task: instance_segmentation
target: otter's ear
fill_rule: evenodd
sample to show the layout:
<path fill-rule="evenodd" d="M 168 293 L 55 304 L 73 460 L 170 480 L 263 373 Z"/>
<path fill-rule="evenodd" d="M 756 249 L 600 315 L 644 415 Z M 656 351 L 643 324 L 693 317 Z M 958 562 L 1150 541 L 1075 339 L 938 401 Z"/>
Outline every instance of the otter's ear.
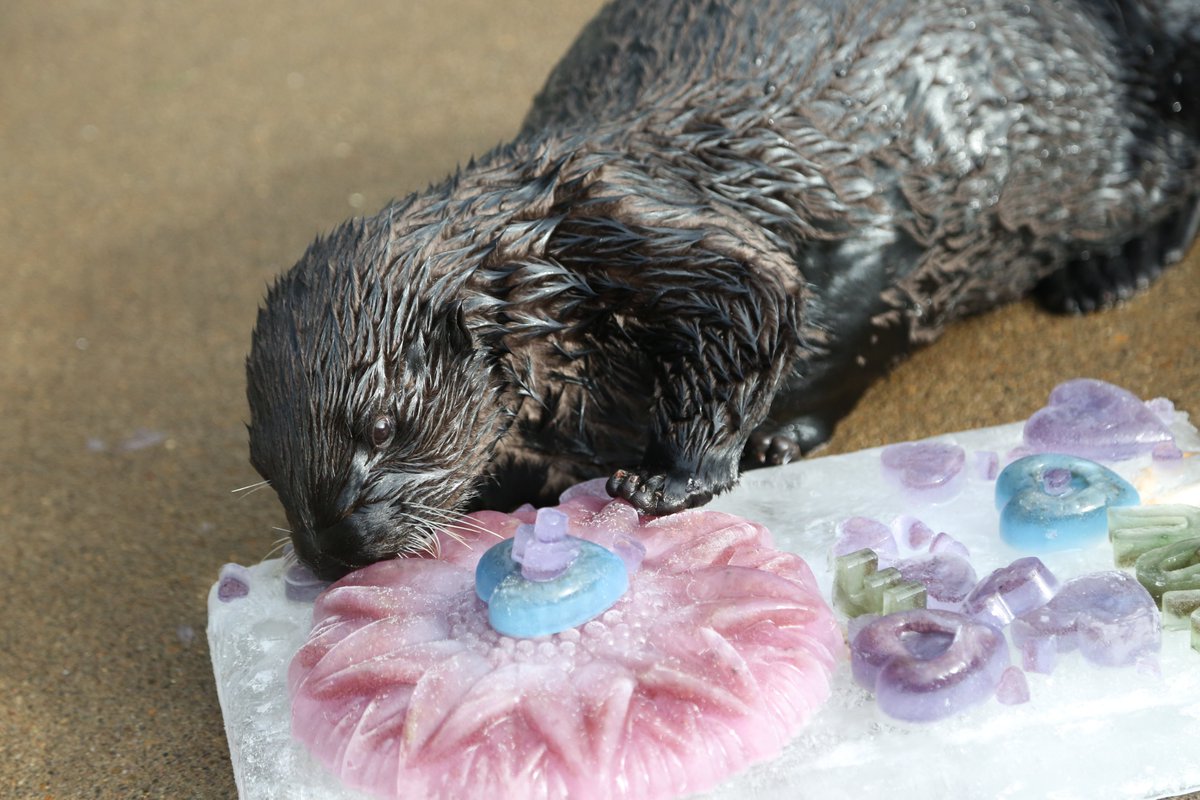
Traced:
<path fill-rule="evenodd" d="M 439 338 L 456 351 L 476 350 L 477 344 L 467 325 L 465 310 L 461 301 L 456 301 L 449 306 L 439 318 L 437 334 Z"/>

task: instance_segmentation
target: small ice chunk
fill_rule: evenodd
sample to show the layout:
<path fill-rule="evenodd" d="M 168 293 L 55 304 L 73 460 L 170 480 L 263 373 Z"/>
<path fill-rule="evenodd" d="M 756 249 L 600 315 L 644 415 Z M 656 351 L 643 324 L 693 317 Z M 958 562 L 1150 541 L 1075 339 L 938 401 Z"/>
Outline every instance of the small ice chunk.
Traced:
<path fill-rule="evenodd" d="M 1023 670 L 1045 674 L 1050 674 L 1057 665 L 1058 646 L 1055 636 L 1051 634 L 1046 636 L 1038 636 L 1025 639 L 1017 649 L 1021 653 Z"/>
<path fill-rule="evenodd" d="M 1154 600 L 1146 589 L 1129 574 L 1117 570 L 1087 574 L 1067 581 L 1049 602 L 1017 617 L 1011 627 L 1013 642 L 1023 653 L 1036 651 L 1040 645 L 1030 645 L 1031 640 L 1044 639 L 1053 642 L 1059 654 L 1076 648 L 1092 663 L 1108 666 L 1123 666 L 1136 664 L 1141 659 L 1158 651 L 1161 644 L 1160 616 Z"/>
<path fill-rule="evenodd" d="M 992 572 L 972 590 L 965 600 L 963 606 L 964 613 L 976 620 L 1001 628 L 1010 623 L 1015 618 L 1048 602 L 1053 597 L 1059 582 L 1041 560 L 1035 557 L 1024 557 Z"/>
<path fill-rule="evenodd" d="M 1050 468 L 1045 471 L 1042 476 L 1043 491 L 1047 494 L 1053 496 L 1060 496 L 1066 494 L 1071 488 L 1072 474 L 1068 469 L 1062 468 Z"/>
<path fill-rule="evenodd" d="M 869 549 L 878 554 L 893 556 L 897 553 L 897 545 L 889 527 L 878 521 L 867 517 L 855 516 L 843 520 L 837 527 L 837 537 L 834 547 L 834 556 L 838 557 L 864 549 Z"/>
<path fill-rule="evenodd" d="M 1027 680 L 1023 671 L 1015 666 L 1008 666 L 1002 674 L 996 692 L 996 697 L 999 702 L 1005 705 L 1011 705 L 1022 704 L 1030 700 L 1030 692 Z"/>
<path fill-rule="evenodd" d="M 871 611 L 878 609 L 878 613 L 886 615 L 898 611 L 925 607 L 927 600 L 927 593 L 923 585 L 914 581 L 905 580 L 896 568 L 887 568 L 867 577 L 864 583 Z"/>
<path fill-rule="evenodd" d="M 1086 546 L 1103 537 L 1106 531 L 1108 507 L 1136 505 L 1139 501 L 1138 492 L 1125 480 L 1104 466 L 1086 459 L 1056 454 L 1039 454 L 1020 459 L 1008 465 L 998 477 L 995 488 L 996 508 L 1001 509 L 1000 522 L 1001 537 L 1015 548 L 1042 552 L 1070 549 Z"/>
<path fill-rule="evenodd" d="M 330 582 L 321 580 L 302 563 L 297 562 L 291 565 L 284 574 L 285 592 L 287 599 L 298 602 L 311 602 L 326 588 L 330 585 Z"/>
<path fill-rule="evenodd" d="M 999 471 L 999 456 L 995 451 L 988 450 L 974 452 L 974 466 L 975 474 L 979 479 L 988 481 L 995 480 Z"/>
<path fill-rule="evenodd" d="M 123 452 L 133 452 L 153 447 L 167 440 L 167 436 L 164 432 L 140 428 L 118 444 L 118 449 Z"/>
<path fill-rule="evenodd" d="M 1165 592 L 1162 596 L 1162 623 L 1164 630 L 1186 630 L 1189 626 L 1189 617 L 1200 608 L 1200 590 L 1175 590 Z"/>
<path fill-rule="evenodd" d="M 1156 600 L 1161 598 L 1166 591 L 1200 590 L 1200 537 L 1186 539 L 1148 551 L 1139 556 L 1135 562 L 1134 567 L 1138 580 Z"/>
<path fill-rule="evenodd" d="M 968 548 L 961 542 L 945 532 L 939 532 L 932 540 L 929 546 L 929 552 L 937 554 L 951 554 L 956 555 L 964 559 L 969 559 L 970 555 Z"/>
<path fill-rule="evenodd" d="M 965 462 L 965 451 L 957 445 L 944 442 L 923 441 L 898 444 L 885 447 L 880 455 L 885 475 L 926 502 L 943 502 L 952 498 L 961 490 L 963 469 Z"/>
<path fill-rule="evenodd" d="M 235 563 L 225 563 L 219 572 L 217 595 L 219 601 L 226 602 L 248 596 L 250 589 L 250 572 L 246 567 Z"/>
<path fill-rule="evenodd" d="M 569 569 L 580 553 L 580 539 L 566 535 L 568 518 L 563 512 L 553 508 L 538 509 L 535 525 L 522 525 L 518 529 L 512 549 L 512 559 L 521 565 L 521 574 L 527 581 L 549 581 L 557 578 Z"/>
<path fill-rule="evenodd" d="M 1170 426 L 1174 422 L 1177 413 L 1176 408 L 1173 402 L 1167 398 L 1163 397 L 1157 397 L 1145 402 L 1146 407 L 1154 413 L 1165 425 Z"/>
<path fill-rule="evenodd" d="M 1119 567 L 1131 567 L 1142 554 L 1163 546 L 1200 536 L 1200 508 L 1179 504 L 1111 508 L 1107 512 L 1109 537 L 1113 547 L 1115 565 Z"/>
<path fill-rule="evenodd" d="M 536 521 L 537 508 L 530 503 L 524 503 L 512 512 L 513 516 L 523 523 L 532 524 Z"/>
<path fill-rule="evenodd" d="M 626 534 L 618 534 L 613 540 L 613 550 L 625 565 L 627 571 L 630 576 L 634 575 L 640 568 L 646 553 L 645 545 L 633 537 Z"/>
<path fill-rule="evenodd" d="M 196 632 L 192 626 L 185 624 L 181 624 L 176 627 L 176 636 L 179 642 L 185 647 L 189 647 L 194 643 L 196 636 Z"/>
<path fill-rule="evenodd" d="M 868 575 L 874 574 L 878 567 L 878 555 L 868 547 L 835 558 L 834 581 L 835 586 L 834 597 L 835 605 L 852 618 L 866 614 L 868 610 L 865 606 L 864 583 Z"/>
<path fill-rule="evenodd" d="M 927 594 L 927 607 L 959 611 L 963 602 L 976 584 L 977 576 L 970 563 L 958 554 L 947 552 L 903 560 L 897 564 L 897 568 L 905 580 L 915 582 L 924 586 Z"/>
<path fill-rule="evenodd" d="M 1180 461 L 1183 457 L 1183 451 L 1173 442 L 1161 442 L 1154 445 L 1151 451 L 1152 460 L 1158 462 L 1175 462 Z"/>
<path fill-rule="evenodd" d="M 914 581 L 905 580 L 900 571 L 894 568 L 878 569 L 878 558 L 876 553 L 866 548 L 837 558 L 835 562 L 835 604 L 851 618 L 865 614 L 885 614 L 900 610 L 925 607 L 926 593 L 924 586 Z"/>
<path fill-rule="evenodd" d="M 990 697 L 996 691 L 1005 668 L 1009 666 L 1009 651 L 1003 635 L 991 626 L 975 622 L 962 615 L 947 611 L 916 609 L 880 617 L 862 628 L 852 640 L 852 674 L 858 684 L 875 692 L 877 703 L 883 712 L 898 719 L 915 722 L 936 720 L 955 714 Z"/>
<path fill-rule="evenodd" d="M 905 544 L 910 550 L 922 550 L 927 549 L 934 535 L 933 530 L 923 522 L 915 517 L 908 515 L 902 515 L 894 520 L 892 527 L 897 538 Z"/>

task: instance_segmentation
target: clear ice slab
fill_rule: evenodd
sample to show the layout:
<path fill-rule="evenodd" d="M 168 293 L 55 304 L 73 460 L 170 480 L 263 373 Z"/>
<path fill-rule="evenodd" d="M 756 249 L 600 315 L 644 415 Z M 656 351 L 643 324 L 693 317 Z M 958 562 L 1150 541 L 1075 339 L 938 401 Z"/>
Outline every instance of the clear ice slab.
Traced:
<path fill-rule="evenodd" d="M 834 676 L 834 697 L 777 758 L 731 778 L 704 796 L 732 800 L 749 797 L 797 800 L 874 795 L 896 800 L 927 800 L 932 797 L 1053 797 L 1072 800 L 1162 797 L 1200 790 L 1200 738 L 1195 735 L 1200 706 L 1200 654 L 1191 648 L 1190 636 L 1200 645 L 1200 611 L 1188 618 L 1193 630 L 1164 632 L 1157 675 L 1134 667 L 1103 669 L 1089 664 L 1077 653 L 1064 654 L 1052 675 L 1026 673 L 1029 700 L 1014 706 L 988 699 L 959 716 L 913 726 L 882 719 L 870 694 L 852 681 L 848 659 Z M 215 585 L 210 596 L 209 640 L 234 772 L 243 799 L 342 800 L 364 797 L 341 786 L 290 737 L 284 671 L 307 634 L 313 606 L 285 598 L 282 563 L 271 561 L 250 567 L 249 594 L 232 602 L 220 602 Z M 746 473 L 738 488 L 709 505 L 762 523 L 773 531 L 776 547 L 801 554 L 813 568 L 824 597 L 832 597 L 833 569 L 828 560 L 840 523 L 855 514 L 888 522 L 904 515 L 919 518 L 932 531 L 946 531 L 968 547 L 974 570 L 984 576 L 1024 555 L 1001 541 L 986 470 L 967 470 L 960 495 L 943 504 L 926 508 L 881 476 L 879 448 Z M 1143 454 L 1108 466 L 1137 487 L 1145 502 L 1200 505 L 1200 457 L 1190 456 L 1164 465 Z M 1113 549 L 1103 542 L 1082 549 L 1038 554 L 1060 580 L 1112 568 Z M 1022 423 L 938 437 L 968 452 L 1009 453 L 1023 445 Z M 1181 412 L 1175 414 L 1169 430 L 1184 454 L 1200 453 L 1200 439 Z"/>

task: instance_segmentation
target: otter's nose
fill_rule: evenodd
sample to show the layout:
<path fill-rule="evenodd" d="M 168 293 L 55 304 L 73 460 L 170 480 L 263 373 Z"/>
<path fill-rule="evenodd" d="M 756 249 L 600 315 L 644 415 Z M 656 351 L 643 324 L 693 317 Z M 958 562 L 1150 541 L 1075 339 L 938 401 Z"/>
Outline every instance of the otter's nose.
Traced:
<path fill-rule="evenodd" d="M 314 536 L 315 547 L 319 563 L 311 566 L 321 577 L 327 579 L 336 572 L 336 578 L 360 567 L 365 566 L 375 560 L 370 554 L 371 538 L 367 521 L 357 514 L 352 514 L 331 525 L 317 530 Z"/>

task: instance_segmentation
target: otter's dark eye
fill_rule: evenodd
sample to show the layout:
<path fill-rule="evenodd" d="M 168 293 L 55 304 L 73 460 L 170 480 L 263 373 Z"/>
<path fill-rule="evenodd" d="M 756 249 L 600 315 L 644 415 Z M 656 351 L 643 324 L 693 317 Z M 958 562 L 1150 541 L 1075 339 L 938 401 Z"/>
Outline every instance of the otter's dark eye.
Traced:
<path fill-rule="evenodd" d="M 370 443 L 374 448 L 380 449 L 387 446 L 391 441 L 395 432 L 395 423 L 392 417 L 385 415 L 381 415 L 374 420 L 371 426 L 369 434 Z"/>

